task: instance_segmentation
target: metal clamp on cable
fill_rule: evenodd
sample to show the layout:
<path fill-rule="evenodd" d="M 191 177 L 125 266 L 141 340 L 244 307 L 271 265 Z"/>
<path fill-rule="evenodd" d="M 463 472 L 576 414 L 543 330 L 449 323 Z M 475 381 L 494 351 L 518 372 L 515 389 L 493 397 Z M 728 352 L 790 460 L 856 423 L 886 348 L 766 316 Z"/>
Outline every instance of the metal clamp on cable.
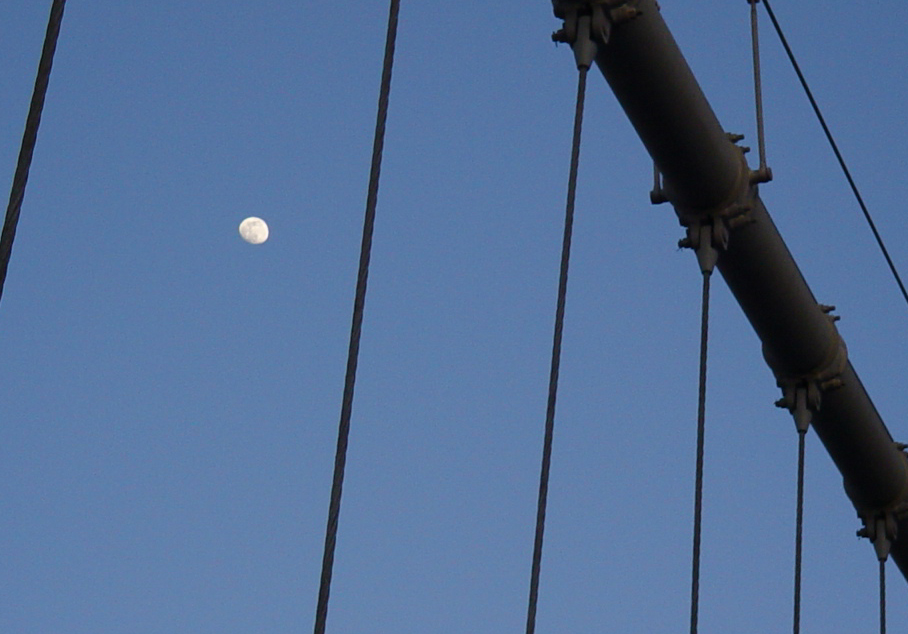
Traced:
<path fill-rule="evenodd" d="M 878 560 L 882 562 L 887 560 L 893 542 L 897 539 L 898 527 L 895 513 L 891 511 L 874 511 L 860 514 L 865 527 L 856 532 L 859 537 L 869 539 L 873 544 Z"/>
<path fill-rule="evenodd" d="M 681 248 L 692 248 L 696 251 L 700 243 L 698 235 L 699 228 L 705 225 L 712 226 L 712 242 L 721 250 L 727 250 L 731 234 L 735 229 L 754 221 L 750 214 L 756 194 L 756 188 L 749 180 L 750 171 L 744 158 L 747 148 L 738 147 L 740 154 L 739 170 L 737 181 L 730 191 L 726 200 L 714 207 L 705 209 L 697 208 L 687 208 L 673 203 L 681 225 L 687 228 L 687 236 L 678 243 Z M 664 201 L 672 202 L 671 192 L 667 188 L 669 184 L 663 183 L 657 164 L 654 168 L 654 188 L 650 195 L 652 204 L 658 204 Z M 728 134 L 728 140 L 734 144 L 741 140 L 744 136 Z"/>
<path fill-rule="evenodd" d="M 759 157 L 760 165 L 757 170 L 749 170 L 748 175 L 748 182 L 753 185 L 770 182 L 773 178 L 772 171 L 765 163 L 765 159 L 762 155 Z M 727 138 L 738 147 L 742 154 L 747 154 L 751 152 L 751 148 L 747 146 L 738 146 L 737 144 L 746 138 L 743 134 L 733 133 L 727 133 Z M 760 137 L 757 142 L 762 146 L 764 142 Z"/>
<path fill-rule="evenodd" d="M 679 248 L 689 248 L 695 251 L 702 274 L 711 274 L 718 260 L 720 250 L 725 250 L 728 245 L 728 229 L 722 218 L 714 217 L 704 221 L 696 220 L 687 225 L 687 236 L 679 241 Z"/>
<path fill-rule="evenodd" d="M 884 508 L 858 508 L 858 515 L 864 527 L 856 532 L 858 537 L 869 539 L 873 544 L 878 560 L 882 562 L 887 560 L 893 542 L 897 541 L 899 524 L 908 518 L 908 492 L 904 491 L 897 497 L 897 501 Z M 905 443 L 894 442 L 895 448 L 904 453 L 908 447 Z"/>
<path fill-rule="evenodd" d="M 805 434 L 812 422 L 813 416 L 819 409 L 821 401 L 821 390 L 816 381 L 802 381 L 796 384 L 792 382 L 783 385 L 783 398 L 775 402 L 776 407 L 788 409 L 793 417 L 797 431 L 801 434 Z"/>
<path fill-rule="evenodd" d="M 798 419 L 807 416 L 802 412 L 805 408 L 814 414 L 820 410 L 823 393 L 841 387 L 843 383 L 841 376 L 847 365 L 848 360 L 847 347 L 834 325 L 841 317 L 830 314 L 835 310 L 835 306 L 819 304 L 819 309 L 827 315 L 831 336 L 830 345 L 822 362 L 811 371 L 800 375 L 788 375 L 779 370 L 779 365 L 764 345 L 764 357 L 776 377 L 778 387 L 783 390 L 783 397 L 775 403 L 777 407 L 788 409 L 795 417 L 799 432 L 802 424 Z"/>
<path fill-rule="evenodd" d="M 553 0 L 553 8 L 555 16 L 565 21 L 563 28 L 552 35 L 553 41 L 574 45 L 577 40 L 579 17 L 590 17 L 591 39 L 598 43 L 608 44 L 613 27 L 628 21 L 638 16 L 641 12 L 637 7 L 637 0 Z"/>
<path fill-rule="evenodd" d="M 681 225 L 686 228 L 686 237 L 680 240 L 678 244 L 680 248 L 690 248 L 696 252 L 702 273 L 711 272 L 718 259 L 719 252 L 727 250 L 732 231 L 736 228 L 752 221 L 749 214 L 752 209 L 752 200 L 755 193 L 754 187 L 746 182 L 745 164 L 742 153 L 742 178 L 734 189 L 734 198 L 713 209 L 702 210 L 698 209 L 685 209 L 679 206 L 675 206 Z M 656 166 L 655 187 L 651 195 L 652 202 L 658 203 L 665 194 Z"/>

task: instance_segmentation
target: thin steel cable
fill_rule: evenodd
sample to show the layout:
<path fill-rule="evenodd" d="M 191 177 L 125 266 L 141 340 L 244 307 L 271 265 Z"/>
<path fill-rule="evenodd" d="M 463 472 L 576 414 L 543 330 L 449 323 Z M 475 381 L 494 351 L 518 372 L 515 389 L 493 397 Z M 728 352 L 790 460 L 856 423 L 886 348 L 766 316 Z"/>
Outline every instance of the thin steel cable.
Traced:
<path fill-rule="evenodd" d="M 399 0 L 391 0 L 375 132 L 357 282 L 337 444 L 318 600 L 315 619 L 314 634 L 321 634 L 325 632 L 339 517 L 353 400 L 371 251 L 389 99 L 399 12 Z"/>
<path fill-rule="evenodd" d="M 695 499 L 692 568 L 690 622 L 690 634 L 696 634 L 698 626 L 699 584 L 701 540 L 703 474 L 704 460 L 706 388 L 710 283 L 711 271 L 703 271 L 703 278 L 701 312 L 701 329 L 699 379 L 697 433 Z"/>
<path fill-rule="evenodd" d="M 582 66 L 579 70 L 577 97 L 575 111 L 571 160 L 565 216 L 559 283 L 551 362 L 543 453 L 540 478 L 535 536 L 527 616 L 526 634 L 535 633 L 535 627 L 544 532 L 556 404 L 562 342 L 575 201 L 587 73 L 588 68 Z"/>
<path fill-rule="evenodd" d="M 0 235 L 0 299 L 3 292 L 13 245 L 24 197 L 47 91 L 65 6 L 65 0 L 54 0 L 50 12 L 48 24 L 25 128 L 2 231 Z"/>
<path fill-rule="evenodd" d="M 880 634 L 886 634 L 886 594 L 885 571 L 885 560 L 881 560 L 879 563 L 879 574 L 880 596 Z"/>
<path fill-rule="evenodd" d="M 766 160 L 766 155 L 764 131 L 764 124 L 760 62 L 758 24 L 756 4 L 759 0 L 749 0 L 751 7 L 751 28 L 753 59 L 755 94 L 755 100 L 757 131 L 759 154 L 759 168 L 764 171 L 767 165 Z"/>
<path fill-rule="evenodd" d="M 869 226 L 899 288 L 904 299 L 908 304 L 908 292 L 889 253 L 862 197 L 813 95 L 778 22 L 768 0 L 762 0 L 782 44 L 821 126 Z"/>
<path fill-rule="evenodd" d="M 802 430 L 798 430 L 799 441 L 798 446 L 797 502 L 796 519 L 795 570 L 794 589 L 793 627 L 794 634 L 800 633 L 801 594 L 802 552 L 803 532 L 803 512 L 806 430 Z"/>

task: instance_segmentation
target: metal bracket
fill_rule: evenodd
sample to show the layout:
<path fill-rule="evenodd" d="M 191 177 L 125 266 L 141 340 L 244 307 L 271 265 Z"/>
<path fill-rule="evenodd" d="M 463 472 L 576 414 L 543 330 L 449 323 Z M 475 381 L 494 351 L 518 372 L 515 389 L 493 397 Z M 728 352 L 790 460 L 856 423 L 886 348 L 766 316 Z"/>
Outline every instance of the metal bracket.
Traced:
<path fill-rule="evenodd" d="M 864 527 L 856 532 L 858 537 L 869 539 L 873 544 L 878 560 L 882 562 L 886 561 L 890 552 L 892 543 L 897 539 L 898 531 L 897 512 L 890 510 L 871 511 L 860 514 Z"/>
<path fill-rule="evenodd" d="M 607 45 L 611 36 L 612 28 L 616 25 L 622 24 L 638 16 L 642 12 L 637 8 L 638 0 L 553 0 L 554 15 L 564 21 L 562 29 L 552 34 L 552 41 L 573 45 L 576 41 L 578 30 L 578 21 L 581 16 L 589 16 L 591 20 L 591 36 L 594 42 Z"/>
<path fill-rule="evenodd" d="M 748 214 L 752 208 L 749 202 L 735 202 L 726 207 L 706 213 L 686 213 L 681 209 L 676 207 L 682 226 L 686 227 L 686 237 L 677 242 L 680 248 L 690 248 L 696 252 L 702 272 L 711 272 L 718 259 L 719 252 L 728 249 L 731 231 L 737 227 L 750 221 Z M 657 178 L 656 184 L 660 188 L 651 192 L 651 199 L 655 205 L 658 201 L 657 196 L 663 195 L 661 188 L 661 179 Z"/>
<path fill-rule="evenodd" d="M 774 403 L 777 407 L 788 409 L 793 417 L 797 431 L 802 434 L 806 433 L 812 421 L 814 414 L 819 411 L 821 403 L 821 390 L 816 381 L 802 381 L 797 384 L 793 382 L 783 386 L 783 397 Z"/>
<path fill-rule="evenodd" d="M 777 380 L 777 384 L 783 391 L 783 397 L 775 403 L 777 407 L 788 409 L 794 414 L 798 409 L 799 390 L 806 390 L 806 407 L 814 413 L 819 412 L 823 393 L 842 387 L 844 383 L 841 376 L 847 365 L 847 349 L 844 342 L 833 325 L 841 318 L 831 314 L 835 306 L 819 304 L 820 310 L 827 315 L 835 337 L 836 345 L 830 348 L 822 364 L 810 372 L 800 375 L 783 375 L 773 370 Z M 774 369 L 774 364 L 766 357 L 770 367 Z M 796 424 L 800 432 L 800 424 L 796 414 Z"/>
<path fill-rule="evenodd" d="M 770 182 L 773 178 L 772 170 L 768 166 L 750 171 L 750 180 L 751 184 L 757 184 Z"/>
<path fill-rule="evenodd" d="M 833 315 L 832 312 L 836 310 L 836 307 L 833 305 L 819 304 L 821 311 L 826 314 L 831 323 L 835 323 L 841 320 L 841 317 L 837 315 Z"/>
<path fill-rule="evenodd" d="M 754 170 L 750 170 L 748 177 L 749 183 L 753 185 L 770 182 L 773 178 L 772 170 L 767 165 Z M 745 138 L 744 134 L 726 133 L 727 138 L 744 154 L 750 153 L 751 148 L 747 146 L 738 146 L 737 144 Z"/>
<path fill-rule="evenodd" d="M 702 220 L 694 221 L 687 226 L 687 236 L 678 242 L 679 248 L 689 248 L 695 251 L 702 273 L 711 274 L 718 260 L 720 250 L 725 250 L 728 245 L 728 228 L 721 217 L 708 217 Z"/>
<path fill-rule="evenodd" d="M 652 205 L 657 205 L 669 202 L 669 200 L 663 188 L 662 180 L 662 176 L 657 165 L 654 160 L 653 164 L 654 172 L 654 183 L 653 188 L 650 193 L 650 200 Z"/>
<path fill-rule="evenodd" d="M 681 226 L 689 227 L 699 224 L 710 223 L 717 229 L 716 235 L 724 250 L 727 246 L 730 232 L 754 221 L 750 214 L 756 197 L 756 187 L 749 182 L 749 169 L 745 160 L 741 155 L 737 180 L 728 194 L 727 198 L 712 208 L 687 208 L 674 204 Z M 657 173 L 654 190 L 651 194 L 651 201 L 656 204 L 664 197 L 671 200 L 671 188 L 665 189 L 657 167 L 653 169 Z M 739 135 L 728 135 L 729 140 L 734 142 L 744 138 Z M 686 247 L 686 243 L 682 241 L 679 246 Z"/>

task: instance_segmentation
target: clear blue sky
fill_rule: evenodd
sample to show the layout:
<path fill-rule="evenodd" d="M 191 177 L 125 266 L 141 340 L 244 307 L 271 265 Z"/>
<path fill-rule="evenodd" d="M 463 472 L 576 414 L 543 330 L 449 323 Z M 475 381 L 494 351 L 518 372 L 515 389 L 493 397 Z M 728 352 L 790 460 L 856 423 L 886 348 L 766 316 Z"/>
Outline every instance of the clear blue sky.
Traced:
<path fill-rule="evenodd" d="M 314 614 L 385 29 L 387 2 L 78 2 L 69 2 L 0 317 L 0 631 L 12 633 L 229 633 L 309 631 Z M 523 631 L 532 542 L 575 82 L 570 50 L 548 40 L 557 24 L 547 0 L 516 4 L 404 1 L 329 624 L 337 634 L 494 634 Z M 650 208 L 651 162 L 598 73 L 588 96 L 539 611 L 539 632 L 678 632 L 688 627 L 700 279 L 692 255 L 675 248 L 682 231 L 669 207 Z M 791 628 L 796 436 L 752 331 L 722 282 L 714 292 L 708 413 L 701 632 L 763 633 Z M 819 300 L 838 306 L 851 358 L 895 438 L 908 442 L 908 315 L 763 14 L 764 71 L 769 159 L 777 180 L 761 188 L 764 199 Z M 899 267 L 908 273 L 908 179 L 907 4 L 809 0 L 775 6 Z M 874 631 L 877 612 L 876 563 L 830 459 L 809 435 L 803 629 L 809 632 Z M 754 144 L 747 2 L 662 0 L 663 12 L 722 123 Z M 0 174 L 11 181 L 51 2 L 15 0 L 4 3 L 0 32 Z M 890 565 L 890 630 L 908 621 L 908 587 Z M 257 248 L 240 241 L 236 225 L 249 214 L 268 220 L 272 238 Z"/>

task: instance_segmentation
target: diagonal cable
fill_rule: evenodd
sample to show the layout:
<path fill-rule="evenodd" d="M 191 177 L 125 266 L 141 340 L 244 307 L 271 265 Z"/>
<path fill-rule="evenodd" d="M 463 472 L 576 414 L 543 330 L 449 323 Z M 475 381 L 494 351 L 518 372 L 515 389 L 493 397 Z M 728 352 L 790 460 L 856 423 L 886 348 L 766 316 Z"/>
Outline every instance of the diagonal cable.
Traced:
<path fill-rule="evenodd" d="M 578 169 L 586 82 L 588 67 L 580 66 L 579 74 L 573 133 L 572 150 L 565 218 L 559 282 L 550 373 L 542 464 L 541 466 L 537 513 L 526 630 L 526 634 L 534 634 L 535 628 L 540 574 L 553 436 L 566 298 Z"/>
<path fill-rule="evenodd" d="M 0 299 L 2 295 L 12 249 L 25 192 L 40 123 L 65 6 L 65 0 L 54 0 L 51 9 L 42 52 L 19 155 L 3 227 L 0 237 Z"/>
<path fill-rule="evenodd" d="M 336 542 L 353 400 L 371 251 L 391 82 L 399 12 L 399 0 L 391 0 L 375 133 L 362 241 L 343 394 L 333 478 L 319 591 L 315 620 L 314 633 L 321 634 L 325 632 Z"/>
<path fill-rule="evenodd" d="M 831 147 L 882 253 L 905 300 L 908 304 L 908 292 L 888 251 L 864 201 L 838 147 L 790 47 L 778 21 L 768 1 L 762 0 L 782 44 Z"/>

